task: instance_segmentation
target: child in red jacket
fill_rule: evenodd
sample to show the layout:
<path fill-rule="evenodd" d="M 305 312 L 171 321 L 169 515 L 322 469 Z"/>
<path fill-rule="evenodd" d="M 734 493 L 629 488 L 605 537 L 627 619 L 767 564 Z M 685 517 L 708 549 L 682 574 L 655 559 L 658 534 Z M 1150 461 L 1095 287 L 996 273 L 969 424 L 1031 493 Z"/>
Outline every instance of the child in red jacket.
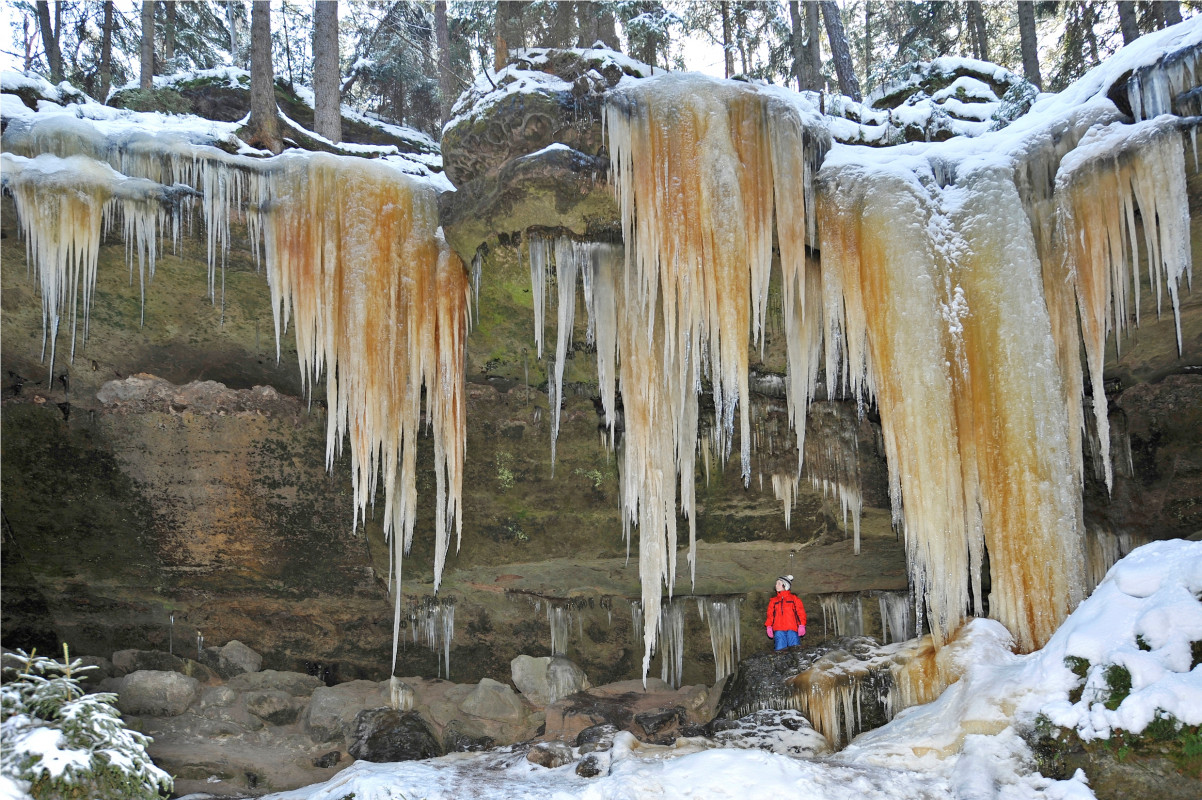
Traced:
<path fill-rule="evenodd" d="M 775 584 L 777 594 L 769 601 L 766 620 L 766 635 L 775 640 L 775 651 L 798 645 L 806 630 L 806 612 L 800 599 L 790 591 L 793 579 L 793 575 L 786 575 L 778 578 Z"/>

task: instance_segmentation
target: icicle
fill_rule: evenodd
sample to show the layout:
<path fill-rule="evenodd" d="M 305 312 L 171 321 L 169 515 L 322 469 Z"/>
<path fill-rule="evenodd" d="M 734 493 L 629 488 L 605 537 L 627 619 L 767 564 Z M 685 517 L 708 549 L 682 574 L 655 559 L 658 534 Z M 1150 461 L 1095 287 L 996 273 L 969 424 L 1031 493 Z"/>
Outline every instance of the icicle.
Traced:
<path fill-rule="evenodd" d="M 562 390 L 564 369 L 574 327 L 576 287 L 578 267 L 577 250 L 570 239 L 561 236 L 555 243 L 555 255 L 558 297 L 558 330 L 554 374 L 551 384 L 549 401 L 551 405 L 551 470 L 554 477 L 556 446 L 563 403 Z"/>
<path fill-rule="evenodd" d="M 49 375 L 53 378 L 59 328 L 64 315 L 71 319 L 71 358 L 75 353 L 77 327 L 81 303 L 85 340 L 88 332 L 102 229 L 113 214 L 120 211 L 132 278 L 133 258 L 138 260 L 140 285 L 144 286 L 146 273 L 153 275 L 158 239 L 166 220 L 163 204 L 170 198 L 171 189 L 152 181 L 128 177 L 88 157 L 75 155 L 64 158 L 44 153 L 32 159 L 3 152 L 0 157 L 4 186 L 12 193 L 26 244 L 27 258 L 41 289 L 43 314 L 43 359 L 49 343 Z"/>
<path fill-rule="evenodd" d="M 916 634 L 912 621 L 911 609 L 913 602 L 908 592 L 882 592 L 877 595 L 879 604 L 882 627 L 881 639 L 883 643 L 899 643 L 912 639 Z"/>
<path fill-rule="evenodd" d="M 741 634 L 739 614 L 742 597 L 713 598 L 697 597 L 698 609 L 701 617 L 708 625 L 712 650 L 715 661 L 715 684 L 719 683 L 725 677 L 733 672 L 741 657 Z"/>
<path fill-rule="evenodd" d="M 663 646 L 661 656 L 661 679 L 675 689 L 680 687 L 683 669 L 684 635 L 684 604 L 679 601 L 669 601 L 661 607 L 660 627 L 663 638 Z"/>
<path fill-rule="evenodd" d="M 534 311 L 536 352 L 538 360 L 542 360 L 545 325 L 545 315 L 546 275 L 551 247 L 549 240 L 543 234 L 531 233 L 527 236 L 528 248 L 528 255 L 531 278 L 531 288 Z"/>
<path fill-rule="evenodd" d="M 567 646 L 572 617 L 572 610 L 569 604 L 554 604 L 549 601 L 547 608 L 547 615 L 550 631 L 550 648 L 553 656 L 565 656 L 567 652 Z"/>
<path fill-rule="evenodd" d="M 450 678 L 450 647 L 454 637 L 454 627 L 455 605 L 451 600 L 444 598 L 426 598 L 418 604 L 410 614 L 415 642 L 424 644 L 433 652 L 438 655 L 439 673 L 440 677 Z M 400 682 L 394 675 L 392 680 Z M 395 655 L 393 668 L 395 672 Z M 398 586 L 397 595 L 400 594 Z"/>
<path fill-rule="evenodd" d="M 1142 221 L 1150 282 L 1155 288 L 1159 315 L 1163 285 L 1168 289 L 1173 307 L 1179 354 L 1183 348 L 1178 291 L 1182 276 L 1191 279 L 1189 209 L 1185 178 L 1184 146 L 1177 120 L 1167 116 L 1134 125 L 1113 124 L 1092 129 L 1081 139 L 1078 149 L 1064 158 L 1056 179 L 1056 197 L 1063 229 L 1065 252 L 1080 311 L 1080 326 L 1092 388 L 1096 430 L 1108 491 L 1113 482 L 1103 367 L 1106 340 L 1112 330 L 1118 345 L 1128 323 L 1128 291 L 1134 291 L 1134 308 L 1139 306 L 1138 260 L 1134 221 L 1136 208 Z"/>
<path fill-rule="evenodd" d="M 796 477 L 789 474 L 773 474 L 771 479 L 775 498 L 782 502 L 783 507 L 785 528 L 789 530 L 791 519 L 791 512 L 797 487 Z"/>
<path fill-rule="evenodd" d="M 844 637 L 864 635 L 862 599 L 859 593 L 838 593 L 818 596 L 823 613 L 824 630 L 828 636 L 833 632 L 836 636 Z"/>

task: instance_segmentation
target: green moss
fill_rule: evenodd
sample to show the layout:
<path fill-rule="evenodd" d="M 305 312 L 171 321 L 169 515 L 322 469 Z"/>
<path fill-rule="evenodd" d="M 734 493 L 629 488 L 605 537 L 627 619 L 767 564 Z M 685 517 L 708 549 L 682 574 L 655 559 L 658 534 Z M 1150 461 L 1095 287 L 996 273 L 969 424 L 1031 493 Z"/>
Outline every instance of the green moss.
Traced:
<path fill-rule="evenodd" d="M 1082 696 L 1084 682 L 1090 665 L 1088 660 L 1077 656 L 1067 656 L 1064 661 L 1066 667 L 1075 675 L 1080 679 L 1073 689 L 1069 692 L 1069 700 L 1073 703 L 1079 702 Z"/>
<path fill-rule="evenodd" d="M 187 114 L 192 112 L 192 103 L 174 88 L 156 88 L 154 89 L 130 89 L 122 91 L 113 96 L 110 102 L 112 106 L 139 112 L 157 112 L 175 114 Z"/>
<path fill-rule="evenodd" d="M 1131 674 L 1126 668 L 1116 664 L 1106 666 L 1104 673 L 1104 678 L 1110 693 L 1108 698 L 1104 702 L 1105 707 L 1111 710 L 1116 710 L 1123 700 L 1131 693 Z"/>

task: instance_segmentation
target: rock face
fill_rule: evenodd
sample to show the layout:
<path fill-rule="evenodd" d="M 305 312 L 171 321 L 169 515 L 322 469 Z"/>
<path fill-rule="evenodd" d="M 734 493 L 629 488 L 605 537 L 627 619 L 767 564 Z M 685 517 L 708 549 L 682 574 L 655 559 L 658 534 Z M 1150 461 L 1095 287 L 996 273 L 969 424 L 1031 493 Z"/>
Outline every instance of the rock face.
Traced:
<path fill-rule="evenodd" d="M 607 181 L 608 157 L 603 148 L 601 110 L 603 94 L 625 76 L 650 76 L 651 68 L 608 50 L 553 50 L 533 49 L 521 51 L 494 79 L 480 80 L 459 99 L 442 139 L 444 169 L 458 190 L 442 197 L 440 213 L 449 244 L 469 263 L 480 245 L 498 233 L 522 232 L 531 227 L 567 230 L 592 240 L 618 237 L 618 209 Z"/>
<path fill-rule="evenodd" d="M 389 708 L 379 708 L 361 711 L 355 718 L 349 751 L 354 758 L 380 763 L 423 759 L 442 755 L 437 740 L 417 712 L 399 712 Z"/>

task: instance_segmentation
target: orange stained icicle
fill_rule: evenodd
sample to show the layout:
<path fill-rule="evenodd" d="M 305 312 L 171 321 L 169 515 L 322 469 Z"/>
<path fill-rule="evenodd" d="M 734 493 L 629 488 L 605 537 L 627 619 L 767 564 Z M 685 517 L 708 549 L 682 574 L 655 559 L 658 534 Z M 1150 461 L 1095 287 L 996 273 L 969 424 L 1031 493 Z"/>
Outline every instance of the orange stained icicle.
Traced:
<path fill-rule="evenodd" d="M 465 447 L 464 358 L 470 291 L 466 269 L 445 243 L 438 228 L 436 197 L 430 186 L 365 160 L 321 155 L 279 159 L 270 176 L 273 201 L 265 212 L 266 260 L 277 332 L 293 318 L 302 376 L 315 382 L 324 372 L 328 407 L 327 460 L 332 463 L 346 436 L 350 442 L 356 522 L 373 501 L 377 485 L 384 483 L 384 532 L 391 541 L 391 576 L 399 615 L 401 557 L 411 543 L 416 512 L 416 463 L 423 385 L 427 394 L 426 421 L 433 431 L 436 470 L 435 587 L 439 584 L 451 532 L 461 532 L 460 504 Z M 398 630 L 394 624 L 394 666 Z"/>
<path fill-rule="evenodd" d="M 619 376 L 625 415 L 623 482 L 624 518 L 639 523 L 645 646 L 644 675 L 656 640 L 661 588 L 666 583 L 670 597 L 675 573 L 676 503 L 690 520 L 690 563 L 694 562 L 694 475 L 699 393 L 706 378 L 712 385 L 721 455 L 727 457 L 734 439 L 735 411 L 740 406 L 740 461 L 745 482 L 750 479 L 749 345 L 761 342 L 772 261 L 774 202 L 785 202 L 790 224 L 780 230 L 782 252 L 789 252 L 791 298 L 802 304 L 806 295 L 805 273 L 806 199 L 803 193 L 778 200 L 774 182 L 778 177 L 799 193 L 807 183 L 811 164 L 802 145 L 807 138 L 797 109 L 769 92 L 744 84 L 705 80 L 695 76 L 665 75 L 611 94 L 606 107 L 606 128 L 611 154 L 611 177 L 620 203 L 626 252 L 625 271 L 616 279 Z M 798 319 L 811 319 L 798 307 Z"/>
<path fill-rule="evenodd" d="M 1137 211 L 1142 228 L 1149 283 L 1155 288 L 1158 314 L 1164 289 L 1168 291 L 1175 316 L 1178 350 L 1182 348 L 1178 291 L 1181 276 L 1191 277 L 1188 199 L 1185 178 L 1184 146 L 1178 120 L 1167 116 L 1135 125 L 1114 124 L 1091 130 L 1081 141 L 1078 149 L 1064 159 L 1056 181 L 1056 199 L 1060 213 L 1065 253 L 1080 312 L 1080 326 L 1093 393 L 1094 410 L 1107 487 L 1111 488 L 1110 437 L 1103 374 L 1106 339 L 1114 330 L 1116 347 L 1121 351 L 1122 337 L 1132 315 L 1139 324 L 1140 286 L 1138 271 L 1140 252 L 1136 223 Z"/>

